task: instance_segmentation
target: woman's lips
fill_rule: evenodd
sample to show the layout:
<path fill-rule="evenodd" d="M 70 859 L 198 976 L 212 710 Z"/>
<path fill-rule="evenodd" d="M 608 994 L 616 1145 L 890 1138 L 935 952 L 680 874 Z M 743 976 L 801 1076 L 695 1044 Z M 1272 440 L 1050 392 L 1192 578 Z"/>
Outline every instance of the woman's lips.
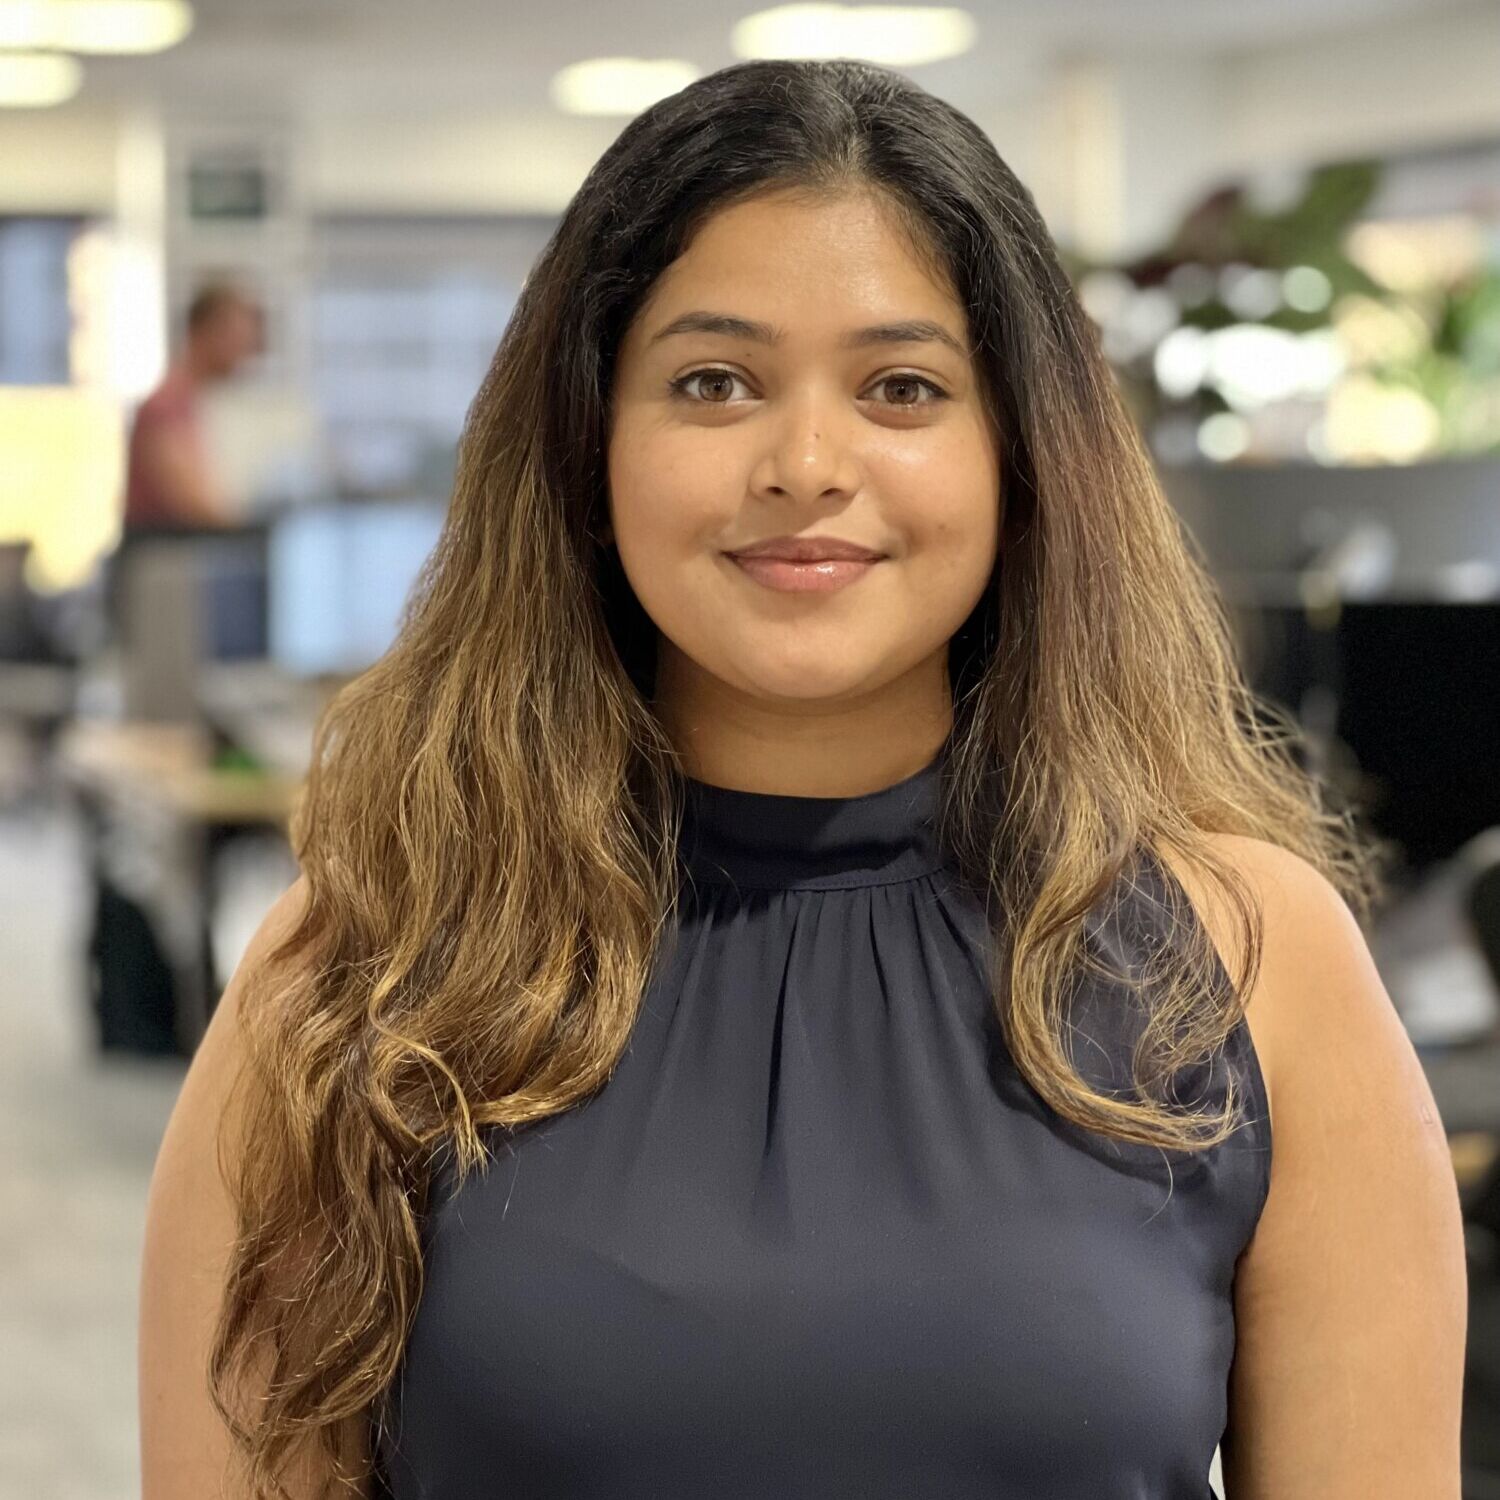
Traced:
<path fill-rule="evenodd" d="M 854 559 L 830 559 L 797 562 L 770 556 L 738 556 L 731 553 L 726 556 L 755 581 L 771 589 L 784 592 L 831 592 L 842 588 L 862 577 L 884 558 Z"/>

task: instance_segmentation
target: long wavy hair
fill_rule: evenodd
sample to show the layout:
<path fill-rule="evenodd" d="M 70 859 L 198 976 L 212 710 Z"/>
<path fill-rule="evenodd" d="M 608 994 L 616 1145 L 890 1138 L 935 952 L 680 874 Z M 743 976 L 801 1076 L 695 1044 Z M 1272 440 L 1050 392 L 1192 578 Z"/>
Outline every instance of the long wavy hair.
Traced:
<path fill-rule="evenodd" d="M 1047 1106 L 1089 1131 L 1172 1150 L 1206 1150 L 1236 1129 L 1243 1092 L 1209 1115 L 1175 1105 L 1170 1078 L 1224 1046 L 1260 963 L 1259 914 L 1251 892 L 1207 836 L 1225 831 L 1271 841 L 1309 860 L 1367 920 L 1380 887 L 1370 844 L 1302 768 L 1296 725 L 1245 685 L 1222 604 L 1173 511 L 1033 199 L 970 118 L 892 71 L 841 60 L 745 62 L 708 76 L 634 117 L 588 175 L 531 271 L 465 423 L 447 520 L 385 657 L 337 693 L 323 713 L 292 837 L 306 892 L 295 924 L 244 986 L 249 1149 L 228 1166 L 240 1221 L 210 1362 L 213 1397 L 247 1461 L 256 1496 L 285 1493 L 277 1476 L 293 1448 L 311 1440 L 334 1474 L 358 1484 L 366 1470 L 355 1431 L 394 1377 L 423 1285 L 422 1234 L 436 1149 L 445 1148 L 462 1179 L 487 1161 L 481 1130 L 536 1121 L 576 1105 L 605 1083 L 622 1054 L 678 904 L 682 764 L 653 711 L 656 633 L 603 540 L 612 370 L 623 332 L 660 275 L 715 210 L 768 189 L 879 194 L 965 310 L 988 405 L 1003 443 L 1004 544 L 987 591 L 948 649 L 954 712 L 941 783 L 941 833 L 954 868 L 990 914 L 995 1009 L 1014 1064 Z M 1176 853 L 1224 893 L 1241 932 L 1232 981 L 1180 886 L 1148 980 L 1152 1009 L 1129 1094 L 1096 1092 L 1075 1069 L 1067 1043 L 1067 996 L 1100 960 L 1088 919 L 1149 848 Z M 259 1392 L 249 1412 L 234 1397 L 251 1378 Z"/>

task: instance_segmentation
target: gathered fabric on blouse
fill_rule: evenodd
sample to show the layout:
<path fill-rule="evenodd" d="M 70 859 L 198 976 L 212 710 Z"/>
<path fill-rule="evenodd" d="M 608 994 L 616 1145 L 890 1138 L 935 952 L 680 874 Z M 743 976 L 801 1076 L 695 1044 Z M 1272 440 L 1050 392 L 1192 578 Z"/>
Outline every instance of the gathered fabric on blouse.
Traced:
<path fill-rule="evenodd" d="M 992 936 L 977 900 L 965 894 L 937 841 L 941 754 L 916 775 L 865 796 L 820 798 L 754 793 L 688 780 L 681 909 L 619 1066 L 600 1091 L 560 1116 L 483 1133 L 491 1161 L 457 1190 L 439 1165 L 424 1228 L 425 1290 L 377 1432 L 382 1480 L 395 1500 L 827 1500 L 1207 1500 L 1211 1457 L 1226 1427 L 1236 1263 L 1252 1237 L 1270 1184 L 1270 1121 L 1264 1082 L 1243 1019 L 1222 1053 L 1176 1085 L 1183 1102 L 1220 1106 L 1231 1069 L 1246 1100 L 1245 1124 L 1207 1152 L 1165 1152 L 1088 1133 L 1057 1115 L 1019 1074 L 1003 1042 L 986 974 Z M 1074 1063 L 1096 1087 L 1128 1089 L 1140 1014 L 1121 983 L 1086 976 L 1071 1011 Z M 1145 960 L 1161 927 L 1164 867 L 1147 860 L 1096 936 L 1127 971 Z"/>

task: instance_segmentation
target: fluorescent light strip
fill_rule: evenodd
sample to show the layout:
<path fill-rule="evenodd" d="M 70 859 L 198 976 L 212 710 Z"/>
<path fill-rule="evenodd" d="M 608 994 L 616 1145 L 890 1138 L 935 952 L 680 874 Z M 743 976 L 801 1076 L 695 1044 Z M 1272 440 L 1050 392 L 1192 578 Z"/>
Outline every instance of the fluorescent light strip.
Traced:
<path fill-rule="evenodd" d="M 0 48 L 30 48 L 80 53 L 127 54 L 158 52 L 174 45 L 189 33 L 193 24 L 193 10 L 186 0 L 0 0 Z"/>
<path fill-rule="evenodd" d="M 736 55 L 743 58 L 856 58 L 891 66 L 912 66 L 956 56 L 973 48 L 977 31 L 972 15 L 961 8 L 803 3 L 777 6 L 742 18 L 733 28 L 730 41 Z"/>
<path fill-rule="evenodd" d="M 52 106 L 66 102 L 77 93 L 81 84 L 82 70 L 76 59 L 66 55 L 26 52 L 0 53 L 0 107 L 31 108 Z"/>
<path fill-rule="evenodd" d="M 550 94 L 553 104 L 566 112 L 583 115 L 633 115 L 690 84 L 699 76 L 698 68 L 681 59 L 647 59 L 617 56 L 588 59 L 560 69 L 551 81 Z"/>

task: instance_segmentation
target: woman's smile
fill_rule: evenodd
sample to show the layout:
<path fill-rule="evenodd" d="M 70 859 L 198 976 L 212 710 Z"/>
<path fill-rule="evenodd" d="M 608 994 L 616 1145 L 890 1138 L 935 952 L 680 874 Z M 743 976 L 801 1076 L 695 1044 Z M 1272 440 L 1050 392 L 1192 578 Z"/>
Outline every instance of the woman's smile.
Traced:
<path fill-rule="evenodd" d="M 798 561 L 774 556 L 743 556 L 725 554 L 739 569 L 758 584 L 776 591 L 794 593 L 825 593 L 839 590 L 861 579 L 885 559 L 824 559 L 813 561 Z"/>

